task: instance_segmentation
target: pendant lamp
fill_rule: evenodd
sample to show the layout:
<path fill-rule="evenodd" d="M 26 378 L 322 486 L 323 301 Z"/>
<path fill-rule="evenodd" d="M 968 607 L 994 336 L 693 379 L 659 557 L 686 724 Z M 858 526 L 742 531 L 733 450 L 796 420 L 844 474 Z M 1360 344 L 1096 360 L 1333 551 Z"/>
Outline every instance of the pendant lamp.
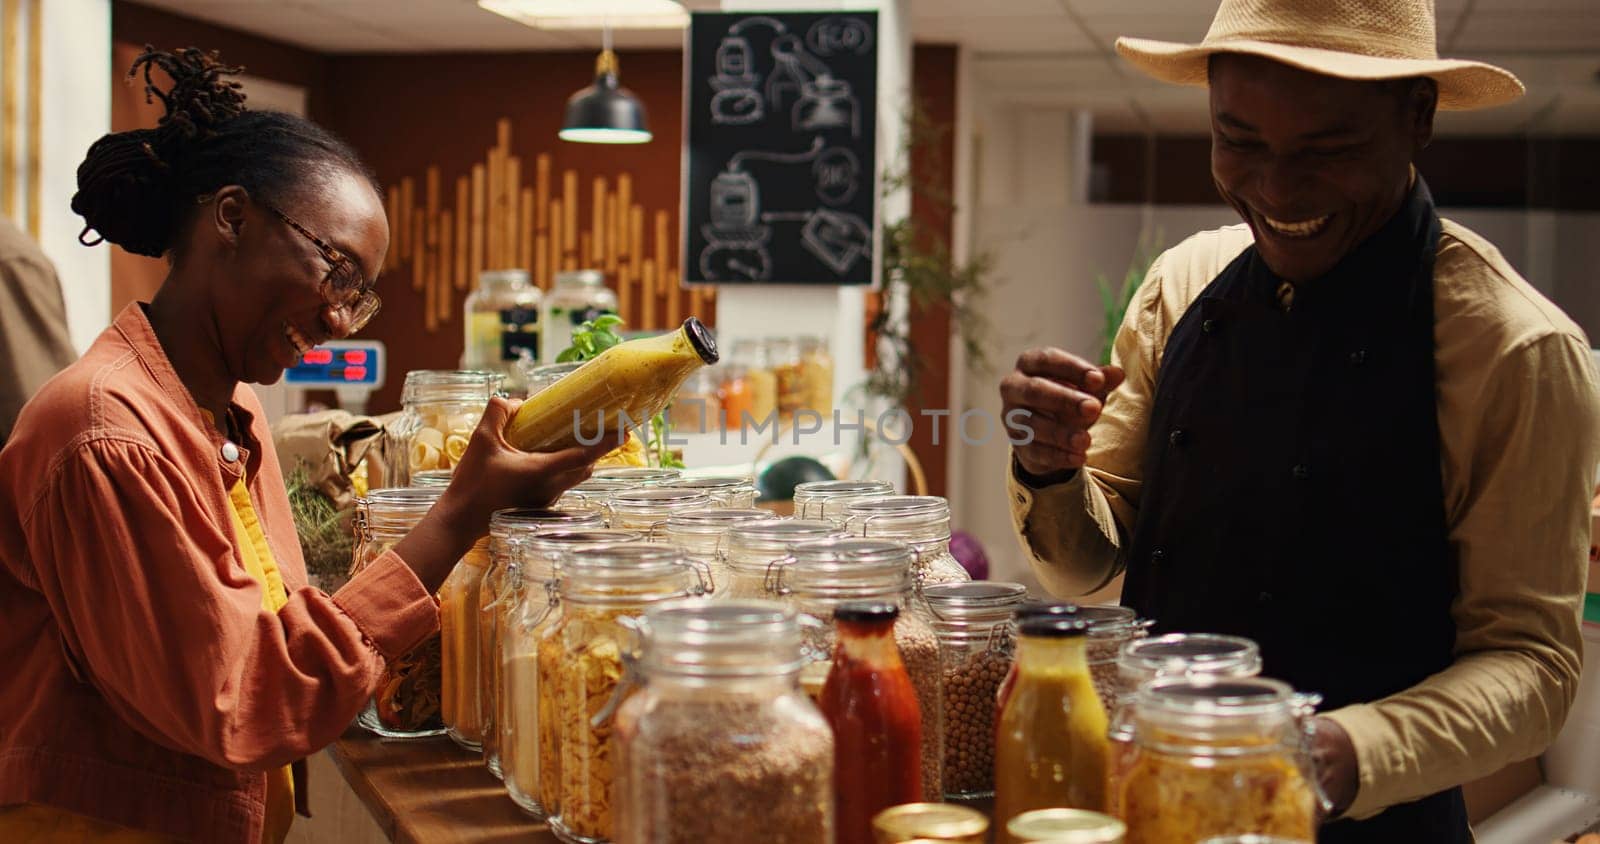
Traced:
<path fill-rule="evenodd" d="M 648 142 L 653 138 L 648 126 L 645 107 L 634 94 L 620 86 L 618 78 L 618 61 L 613 48 L 609 23 L 603 29 L 603 49 L 597 60 L 595 82 L 571 96 L 567 102 L 564 122 L 558 136 L 563 140 L 584 143 L 634 144 Z"/>

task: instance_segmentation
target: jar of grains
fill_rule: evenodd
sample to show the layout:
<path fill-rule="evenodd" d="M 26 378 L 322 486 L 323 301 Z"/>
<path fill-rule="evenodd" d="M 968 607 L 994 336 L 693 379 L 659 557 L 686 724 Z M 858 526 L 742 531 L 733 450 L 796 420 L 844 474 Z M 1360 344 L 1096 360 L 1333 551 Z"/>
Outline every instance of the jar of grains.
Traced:
<path fill-rule="evenodd" d="M 950 512 L 947 499 L 935 496 L 887 496 L 852 501 L 845 505 L 848 533 L 859 536 L 892 539 L 906 543 L 912 548 L 915 561 L 913 572 L 919 587 L 951 582 L 968 581 L 972 578 L 950 552 Z"/>
<path fill-rule="evenodd" d="M 845 518 L 844 507 L 850 502 L 859 498 L 872 498 L 895 495 L 895 490 L 891 482 L 878 480 L 835 480 L 805 482 L 795 486 L 793 497 L 794 514 L 797 518 L 838 520 L 842 525 Z"/>
<path fill-rule="evenodd" d="M 505 579 L 510 597 L 505 611 L 506 620 L 497 661 L 502 665 L 495 727 L 499 737 L 500 762 L 507 791 L 518 806 L 535 817 L 545 816 L 540 765 L 555 769 L 556 746 L 538 717 L 539 637 L 559 618 L 555 578 L 563 555 L 577 548 L 640 541 L 638 532 L 598 529 L 579 530 L 552 530 L 518 538 L 513 547 L 513 557 Z M 552 795 L 556 782 L 549 782 Z"/>
<path fill-rule="evenodd" d="M 675 513 L 668 518 L 666 531 L 668 541 L 683 551 L 690 560 L 705 566 L 708 572 L 711 591 L 715 594 L 725 590 L 727 585 L 727 573 L 721 561 L 727 534 L 741 523 L 776 520 L 776 513 L 761 509 L 729 509 L 712 508 Z"/>
<path fill-rule="evenodd" d="M 1200 840 L 1217 835 L 1253 833 L 1314 841 L 1320 793 L 1316 786 L 1309 749 L 1311 711 L 1315 698 L 1297 695 L 1283 682 L 1256 677 L 1231 679 L 1164 677 L 1145 683 L 1134 702 L 1134 754 L 1118 795 L 1127 827 L 1127 844 L 1162 844 Z"/>
<path fill-rule="evenodd" d="M 710 495 L 714 505 L 720 507 L 749 509 L 755 506 L 757 491 L 754 481 L 746 476 L 714 476 L 712 477 L 683 478 L 663 483 L 663 486 L 695 490 Z"/>
<path fill-rule="evenodd" d="M 1145 637 L 1154 622 L 1140 619 L 1132 608 L 1114 605 L 1084 605 L 1079 608 L 1078 617 L 1088 622 L 1087 657 L 1095 689 L 1106 712 L 1111 712 L 1116 701 L 1118 685 L 1118 657 L 1125 644 Z"/>
<path fill-rule="evenodd" d="M 643 485 L 634 481 L 591 477 L 568 490 L 560 496 L 554 505 L 555 509 L 566 511 L 591 511 L 599 513 L 603 519 L 609 516 L 608 505 L 612 496 L 620 492 L 637 488 Z"/>
<path fill-rule="evenodd" d="M 445 730 L 441 715 L 442 681 L 440 636 L 436 633 L 426 638 L 402 656 L 386 662 L 373 698 L 358 717 L 359 725 L 377 735 L 392 738 L 419 738 L 441 735 Z M 366 498 L 358 499 L 354 520 L 356 537 L 351 574 L 355 575 L 393 548 L 423 517 L 443 492 L 443 488 L 400 487 L 371 490 Z"/>
<path fill-rule="evenodd" d="M 490 398 L 501 388 L 502 375 L 485 371 L 414 370 L 406 374 L 402 395 L 402 414 L 387 425 L 391 456 L 386 486 L 408 486 L 412 473 L 431 470 L 452 470 L 460 458 Z"/>
<path fill-rule="evenodd" d="M 808 662 L 801 672 L 801 685 L 814 700 L 818 698 L 832 664 L 834 641 L 833 612 L 841 603 L 882 600 L 901 608 L 893 629 L 901 657 L 917 695 L 922 718 L 923 801 L 940 802 L 944 796 L 943 774 L 944 742 L 940 645 L 922 610 L 912 611 L 920 601 L 912 577 L 913 553 L 909 546 L 896 541 L 845 537 L 793 544 L 789 558 L 772 567 L 771 588 L 811 621 L 807 629 L 812 635 L 807 650 Z"/>
<path fill-rule="evenodd" d="M 1026 597 L 1026 587 L 1016 583 L 977 581 L 929 586 L 923 591 L 931 625 L 941 644 L 945 735 L 944 782 L 947 798 L 965 799 L 991 797 L 995 788 L 993 762 L 997 692 L 1012 662 L 1011 615 Z"/>
<path fill-rule="evenodd" d="M 447 576 L 438 593 L 440 622 L 441 672 L 441 714 L 448 735 L 459 746 L 473 752 L 481 751 L 483 731 L 479 701 L 480 685 L 479 635 L 481 630 L 478 621 L 483 579 L 490 564 L 489 537 L 484 537 L 473 545 Z"/>
<path fill-rule="evenodd" d="M 479 589 L 479 602 L 474 616 L 478 629 L 478 686 L 477 699 L 482 730 L 482 749 L 486 766 L 497 777 L 501 777 L 499 714 L 502 708 L 500 691 L 503 687 L 500 654 L 508 610 L 513 601 L 508 573 L 515 564 L 516 542 L 543 531 L 602 528 L 605 522 L 599 513 L 530 508 L 511 508 L 495 512 L 490 520 L 489 563 Z"/>
<path fill-rule="evenodd" d="M 701 580 L 676 549 L 663 544 L 627 543 L 573 549 L 562 560 L 557 584 L 562 616 L 542 634 L 539 645 L 538 718 L 551 722 L 556 753 L 552 768 L 540 765 L 540 784 L 555 780 L 554 806 L 543 800 L 552 832 L 567 844 L 594 844 L 610 840 L 614 834 L 615 710 L 637 687 L 637 683 L 623 683 L 624 667 L 622 656 L 629 618 L 635 621 L 649 605 L 702 592 Z"/>
<path fill-rule="evenodd" d="M 661 486 L 648 486 L 615 493 L 607 504 L 610 525 L 620 529 L 636 530 L 645 533 L 646 541 L 666 543 L 667 539 L 666 527 L 668 519 L 675 513 L 714 507 L 711 497 L 699 491 Z"/>
<path fill-rule="evenodd" d="M 773 601 L 690 601 L 661 604 L 646 611 L 640 667 L 647 685 L 620 707 L 617 716 L 616 840 L 622 844 L 700 844 L 706 842 L 751 840 L 756 829 L 763 844 L 811 844 L 834 839 L 833 736 L 825 719 L 798 687 L 797 673 L 801 663 L 801 633 L 793 611 Z"/>
<path fill-rule="evenodd" d="M 724 539 L 724 551 L 717 566 L 713 567 L 712 580 L 725 586 L 718 589 L 716 597 L 720 599 L 757 599 L 775 597 L 770 579 L 774 565 L 788 558 L 790 546 L 800 542 L 843 537 L 843 531 L 832 522 L 800 519 L 773 519 L 743 522 L 730 528 Z"/>

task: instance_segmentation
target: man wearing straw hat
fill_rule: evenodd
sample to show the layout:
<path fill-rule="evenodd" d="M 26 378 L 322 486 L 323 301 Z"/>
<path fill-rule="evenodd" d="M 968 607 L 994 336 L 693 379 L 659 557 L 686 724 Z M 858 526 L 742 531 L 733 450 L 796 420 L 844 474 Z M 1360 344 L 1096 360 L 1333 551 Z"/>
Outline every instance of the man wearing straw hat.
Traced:
<path fill-rule="evenodd" d="M 1581 666 L 1579 626 L 1600 415 L 1588 340 L 1575 324 L 1523 280 L 1490 242 L 1437 214 L 1427 187 L 1411 163 L 1431 138 L 1435 109 L 1477 109 L 1510 102 L 1524 90 L 1512 73 L 1486 64 L 1437 58 L 1432 0 L 1224 0 L 1205 39 L 1197 46 L 1120 38 L 1117 51 L 1141 71 L 1164 81 L 1210 87 L 1214 183 L 1245 224 L 1194 235 L 1155 261 L 1115 341 L 1116 365 L 1098 367 L 1059 348 L 1030 349 L 1000 386 L 1006 408 L 1031 410 L 1034 441 L 1016 448 L 1008 482 L 1017 530 L 1041 580 L 1058 594 L 1085 594 L 1124 572 L 1123 600 L 1167 631 L 1212 631 L 1249 636 L 1261 643 L 1267 673 L 1325 697 L 1313 751 L 1332 810 L 1321 841 L 1470 842 L 1460 785 L 1543 751 L 1564 722 Z"/>

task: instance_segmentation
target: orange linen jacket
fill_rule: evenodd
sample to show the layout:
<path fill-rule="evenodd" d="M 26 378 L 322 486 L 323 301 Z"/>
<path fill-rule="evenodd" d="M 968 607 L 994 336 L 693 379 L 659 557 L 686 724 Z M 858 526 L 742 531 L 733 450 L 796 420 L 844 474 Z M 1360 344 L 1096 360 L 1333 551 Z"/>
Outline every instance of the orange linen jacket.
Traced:
<path fill-rule="evenodd" d="M 248 386 L 238 386 L 230 410 L 248 436 L 235 453 L 207 423 L 163 352 L 140 305 L 129 305 L 79 361 L 58 375 L 27 405 L 0 456 L 0 761 L 0 805 L 39 803 L 178 838 L 210 842 L 256 842 L 262 833 L 267 771 L 301 759 L 337 739 L 369 698 L 383 665 L 438 628 L 437 603 L 400 558 L 388 552 L 332 597 L 309 586 L 285 488 L 261 406 Z M 242 566 L 227 491 L 248 469 L 248 487 L 290 598 L 277 614 L 262 608 L 260 585 Z"/>

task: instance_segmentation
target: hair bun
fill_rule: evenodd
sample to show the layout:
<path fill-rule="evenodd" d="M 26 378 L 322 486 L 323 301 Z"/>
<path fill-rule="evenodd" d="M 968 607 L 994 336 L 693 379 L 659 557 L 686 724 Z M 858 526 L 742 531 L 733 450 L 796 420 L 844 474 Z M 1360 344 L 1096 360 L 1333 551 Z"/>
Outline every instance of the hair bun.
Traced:
<path fill-rule="evenodd" d="M 71 206 L 99 236 L 135 254 L 161 258 L 171 246 L 177 224 L 179 200 L 169 165 L 162 161 L 155 148 L 158 138 L 158 130 L 144 129 L 105 135 L 94 143 L 77 171 L 78 189 L 71 201 Z"/>

